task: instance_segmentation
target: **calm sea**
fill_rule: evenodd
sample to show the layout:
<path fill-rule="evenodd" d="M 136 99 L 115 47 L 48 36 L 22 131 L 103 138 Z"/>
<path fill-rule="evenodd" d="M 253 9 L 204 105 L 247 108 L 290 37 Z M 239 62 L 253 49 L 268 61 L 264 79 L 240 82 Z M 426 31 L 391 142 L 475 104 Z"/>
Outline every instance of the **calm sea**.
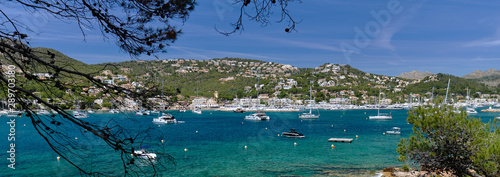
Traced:
<path fill-rule="evenodd" d="M 298 112 L 266 112 L 272 120 L 263 122 L 243 121 L 244 116 L 252 113 L 239 113 L 215 111 L 205 111 L 200 115 L 189 113 L 173 113 L 178 120 L 185 121 L 184 123 L 157 126 L 150 121 L 156 116 L 135 116 L 131 114 L 91 114 L 87 121 L 99 124 L 108 124 L 116 121 L 127 129 L 127 133 L 145 135 L 141 145 L 153 151 L 169 154 L 175 163 L 167 164 L 167 170 L 159 173 L 165 176 L 278 176 L 282 175 L 317 176 L 327 175 L 342 176 L 375 176 L 375 173 L 385 167 L 402 165 L 397 159 L 396 147 L 402 137 L 409 137 L 411 126 L 406 123 L 407 111 L 401 110 L 391 110 L 393 120 L 381 121 L 367 120 L 368 115 L 376 115 L 376 110 L 349 110 L 345 111 L 321 111 L 321 118 L 313 120 L 298 120 Z M 81 175 L 75 168 L 62 159 L 57 161 L 57 156 L 34 129 L 27 117 L 16 117 L 16 170 L 7 169 L 9 144 L 7 140 L 9 132 L 8 118 L 2 116 L 0 126 L 1 176 L 76 176 Z M 118 154 L 111 150 L 102 142 L 95 138 L 84 138 L 75 128 L 65 133 L 79 139 L 69 140 L 89 152 L 83 159 L 96 170 L 103 170 L 106 175 L 115 176 L 123 176 L 124 172 Z M 300 139 L 286 138 L 278 135 L 293 128 L 307 137 Z M 334 143 L 326 141 L 331 137 L 355 139 L 352 143 Z M 402 135 L 384 135 L 383 133 L 393 127 L 401 127 Z M 494 113 L 478 113 L 486 121 L 493 119 Z"/>

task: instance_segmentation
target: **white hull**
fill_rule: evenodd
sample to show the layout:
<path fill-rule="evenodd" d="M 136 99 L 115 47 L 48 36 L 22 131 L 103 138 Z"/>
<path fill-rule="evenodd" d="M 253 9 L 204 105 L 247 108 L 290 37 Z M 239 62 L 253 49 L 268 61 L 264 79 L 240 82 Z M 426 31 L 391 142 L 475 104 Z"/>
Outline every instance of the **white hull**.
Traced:
<path fill-rule="evenodd" d="M 302 113 L 304 114 L 299 114 L 299 118 L 304 119 L 318 119 L 319 117 L 319 115 L 312 114 L 306 113 Z"/>
<path fill-rule="evenodd" d="M 369 119 L 372 120 L 391 120 L 392 118 L 392 116 L 383 116 L 377 115 L 379 116 L 369 116 Z"/>
<path fill-rule="evenodd" d="M 402 133 L 398 131 L 386 131 L 386 134 L 390 134 L 399 135 Z"/>
<path fill-rule="evenodd" d="M 176 119 L 171 115 L 170 114 L 166 114 L 166 115 L 161 116 L 157 118 L 154 118 L 152 122 L 158 124 L 174 124 L 178 123 Z"/>
<path fill-rule="evenodd" d="M 259 121 L 263 121 L 270 120 L 270 117 L 268 116 L 264 113 L 255 113 L 247 116 L 245 116 L 245 120 Z"/>

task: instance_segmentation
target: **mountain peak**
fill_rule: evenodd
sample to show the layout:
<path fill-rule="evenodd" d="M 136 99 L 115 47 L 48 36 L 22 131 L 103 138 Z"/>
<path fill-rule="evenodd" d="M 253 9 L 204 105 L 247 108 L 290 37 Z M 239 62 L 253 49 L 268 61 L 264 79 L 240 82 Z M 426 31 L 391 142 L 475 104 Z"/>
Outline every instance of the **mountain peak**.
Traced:
<path fill-rule="evenodd" d="M 410 72 L 405 72 L 397 76 L 398 77 L 409 79 L 422 79 L 428 76 L 432 75 L 434 74 L 428 71 L 425 71 L 425 73 L 415 70 L 414 70 Z"/>
<path fill-rule="evenodd" d="M 500 70 L 494 69 L 489 69 L 485 71 L 484 72 L 480 70 L 476 70 L 473 72 L 464 76 L 463 77 L 463 78 L 468 79 L 475 79 L 484 77 L 489 76 L 496 75 L 500 75 Z"/>

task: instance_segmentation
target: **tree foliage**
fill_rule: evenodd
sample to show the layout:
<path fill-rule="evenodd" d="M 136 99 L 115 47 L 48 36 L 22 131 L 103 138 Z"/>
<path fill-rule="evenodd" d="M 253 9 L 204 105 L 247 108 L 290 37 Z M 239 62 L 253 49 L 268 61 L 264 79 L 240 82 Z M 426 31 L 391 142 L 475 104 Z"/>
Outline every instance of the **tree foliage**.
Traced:
<path fill-rule="evenodd" d="M 407 120 L 411 124 L 413 124 L 413 132 L 409 139 L 403 138 L 399 144 L 397 150 L 400 155 L 399 160 L 404 161 L 409 160 L 427 170 L 439 172 L 450 172 L 458 176 L 462 176 L 466 175 L 473 176 L 498 176 L 500 168 L 500 130 L 498 129 L 496 121 L 484 123 L 479 119 L 470 117 L 464 111 L 458 112 L 453 107 L 447 106 L 423 106 L 411 111 Z"/>

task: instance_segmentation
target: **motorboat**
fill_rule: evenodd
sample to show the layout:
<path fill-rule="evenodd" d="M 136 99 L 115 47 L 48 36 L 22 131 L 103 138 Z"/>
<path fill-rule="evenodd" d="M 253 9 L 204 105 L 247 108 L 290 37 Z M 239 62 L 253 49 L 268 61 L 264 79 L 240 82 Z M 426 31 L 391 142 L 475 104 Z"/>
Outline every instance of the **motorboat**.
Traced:
<path fill-rule="evenodd" d="M 154 110 L 150 112 L 153 114 L 157 114 L 161 113 L 157 110 Z"/>
<path fill-rule="evenodd" d="M 193 113 L 198 114 L 202 114 L 201 109 L 200 108 L 196 108 L 192 110 Z"/>
<path fill-rule="evenodd" d="M 295 131 L 295 129 L 290 129 L 290 131 L 288 132 L 284 132 L 280 135 L 287 137 L 292 138 L 302 138 L 306 137 L 304 135 L 300 133 Z"/>
<path fill-rule="evenodd" d="M 137 116 L 142 116 L 143 114 L 143 112 L 142 111 L 138 111 L 134 114 Z"/>
<path fill-rule="evenodd" d="M 158 117 L 159 118 L 154 118 L 152 122 L 154 123 L 161 124 L 173 124 L 177 123 L 177 121 L 174 117 L 173 115 L 166 113 L 166 114 L 164 113 L 163 115 Z"/>
<path fill-rule="evenodd" d="M 473 108 L 468 107 L 467 106 L 466 111 L 468 115 L 473 114 L 477 114 L 478 112 Z"/>
<path fill-rule="evenodd" d="M 259 121 L 263 121 L 270 120 L 269 116 L 268 116 L 263 112 L 256 112 L 256 113 L 249 115 L 245 116 L 244 120 L 245 119 L 246 120 Z"/>
<path fill-rule="evenodd" d="M 147 150 L 145 149 L 142 149 L 134 151 L 134 156 L 149 160 L 156 159 L 157 156 L 156 153 L 150 152 Z"/>
<path fill-rule="evenodd" d="M 401 134 L 400 129 L 399 127 L 393 127 L 392 130 L 386 131 L 386 134 L 392 134 L 397 135 Z"/>
<path fill-rule="evenodd" d="M 144 110 L 146 111 L 142 111 L 142 114 L 145 115 L 150 115 L 150 111 Z"/>
<path fill-rule="evenodd" d="M 80 111 L 75 111 L 77 110 L 73 111 L 73 116 L 76 118 L 88 118 L 88 117 L 87 113 Z"/>
<path fill-rule="evenodd" d="M 95 112 L 93 110 L 89 110 L 87 111 L 89 114 L 93 114 Z"/>
<path fill-rule="evenodd" d="M 238 113 L 244 113 L 245 111 L 240 107 L 238 107 L 238 108 L 233 111 L 233 112 Z"/>
<path fill-rule="evenodd" d="M 36 113 L 36 114 L 41 115 L 48 115 L 51 113 L 47 110 L 41 110 L 37 112 Z"/>
<path fill-rule="evenodd" d="M 185 107 L 181 107 L 179 111 L 180 112 L 186 112 L 187 111 Z"/>
<path fill-rule="evenodd" d="M 112 109 L 108 112 L 113 113 L 120 113 L 118 110 Z"/>
<path fill-rule="evenodd" d="M 391 120 L 392 118 L 393 117 L 389 114 L 385 113 L 380 113 L 380 98 L 381 92 L 379 92 L 379 102 L 377 107 L 378 113 L 376 116 L 369 116 L 369 119 L 372 120 Z"/>

